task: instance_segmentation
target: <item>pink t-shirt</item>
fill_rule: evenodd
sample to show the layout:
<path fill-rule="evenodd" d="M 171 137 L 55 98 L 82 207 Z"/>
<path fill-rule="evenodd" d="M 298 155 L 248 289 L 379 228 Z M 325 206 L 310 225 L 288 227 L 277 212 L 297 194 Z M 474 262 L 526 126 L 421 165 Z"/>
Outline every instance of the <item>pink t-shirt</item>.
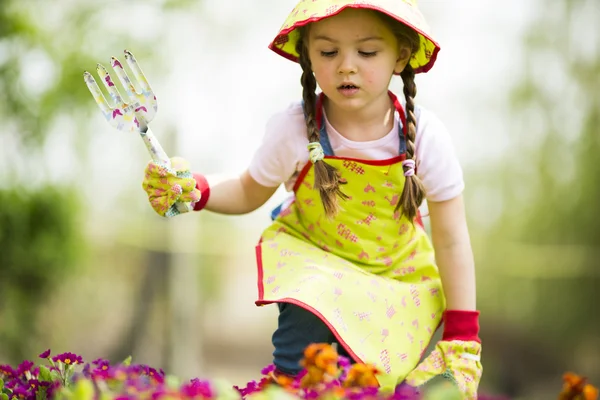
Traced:
<path fill-rule="evenodd" d="M 301 102 L 294 102 L 286 109 L 272 116 L 267 124 L 263 141 L 253 158 L 249 168 L 249 173 L 259 184 L 269 187 L 276 187 L 284 183 L 288 191 L 292 188 L 298 173 L 308 161 L 308 138 Z M 432 112 L 420 107 L 420 113 L 417 113 L 417 131 L 415 141 L 417 172 L 425 187 L 428 201 L 443 201 L 451 199 L 462 193 L 464 186 L 462 169 L 456 156 L 450 136 L 444 125 Z M 325 116 L 326 129 L 335 156 L 361 159 L 378 160 L 388 159 L 398 156 L 399 150 L 398 122 L 400 117 L 396 111 L 394 128 L 385 136 L 374 141 L 357 142 L 349 140 L 334 129 Z"/>

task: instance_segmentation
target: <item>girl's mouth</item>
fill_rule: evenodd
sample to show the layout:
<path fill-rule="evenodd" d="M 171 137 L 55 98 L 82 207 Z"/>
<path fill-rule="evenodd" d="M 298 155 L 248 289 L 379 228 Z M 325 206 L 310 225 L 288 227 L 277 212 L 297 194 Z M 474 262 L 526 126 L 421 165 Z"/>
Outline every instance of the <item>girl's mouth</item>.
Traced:
<path fill-rule="evenodd" d="M 343 84 L 338 87 L 338 92 L 341 94 L 346 97 L 351 97 L 357 94 L 359 90 L 360 89 L 356 86 L 352 84 Z"/>

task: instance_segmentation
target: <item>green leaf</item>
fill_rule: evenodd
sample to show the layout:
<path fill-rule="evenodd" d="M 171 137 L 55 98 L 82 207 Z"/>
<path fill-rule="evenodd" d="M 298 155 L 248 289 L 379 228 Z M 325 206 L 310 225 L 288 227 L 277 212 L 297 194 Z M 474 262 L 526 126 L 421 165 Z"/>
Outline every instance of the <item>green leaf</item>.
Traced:
<path fill-rule="evenodd" d="M 122 363 L 122 365 L 126 366 L 130 366 L 130 365 L 132 361 L 132 357 L 131 355 L 127 357 Z"/>
<path fill-rule="evenodd" d="M 55 370 L 51 370 L 53 371 L 50 371 L 51 379 L 51 381 L 60 381 L 61 377 L 59 371 Z"/>
<path fill-rule="evenodd" d="M 462 395 L 458 388 L 455 384 L 444 378 L 438 377 L 426 385 L 427 387 L 424 393 L 424 400 L 462 400 Z"/>
<path fill-rule="evenodd" d="M 0 400 L 9 400 L 9 398 L 7 394 L 5 393 L 1 393 L 0 396 Z"/>
<path fill-rule="evenodd" d="M 212 385 L 216 391 L 216 398 L 219 400 L 240 400 L 241 396 L 239 392 L 233 388 L 232 384 L 226 380 L 222 379 L 216 379 L 212 381 Z"/>
<path fill-rule="evenodd" d="M 52 382 L 52 375 L 50 371 L 46 366 L 42 365 L 40 365 L 39 370 L 39 377 L 41 381 Z"/>
<path fill-rule="evenodd" d="M 4 386 L 4 382 L 1 378 L 0 380 L 0 390 L 2 390 Z"/>
<path fill-rule="evenodd" d="M 82 379 L 78 381 L 73 389 L 74 400 L 86 400 L 94 398 L 94 387 L 91 381 L 87 379 Z"/>
<path fill-rule="evenodd" d="M 174 389 L 178 389 L 181 384 L 181 382 L 179 378 L 174 376 L 169 375 L 165 377 L 165 382 L 167 386 L 168 387 Z"/>

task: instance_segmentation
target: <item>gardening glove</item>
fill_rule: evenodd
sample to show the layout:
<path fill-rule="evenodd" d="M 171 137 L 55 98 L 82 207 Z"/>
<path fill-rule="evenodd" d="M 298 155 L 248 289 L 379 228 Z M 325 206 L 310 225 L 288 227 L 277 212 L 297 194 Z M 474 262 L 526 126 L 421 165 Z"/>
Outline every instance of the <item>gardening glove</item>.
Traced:
<path fill-rule="evenodd" d="M 166 217 L 171 217 L 179 214 L 178 207 L 174 204 L 178 202 L 185 203 L 192 203 L 192 206 L 201 199 L 201 192 L 196 187 L 196 181 L 189 170 L 189 162 L 182 158 L 178 157 L 170 158 L 171 166 L 167 167 L 163 164 L 151 161 L 147 164 L 143 181 L 142 186 L 148 195 L 149 201 L 153 209 L 160 215 Z"/>
<path fill-rule="evenodd" d="M 437 343 L 433 351 L 406 377 L 405 382 L 414 387 L 421 387 L 433 379 L 440 376 L 454 382 L 465 400 L 477 400 L 477 391 L 482 372 L 482 366 L 480 361 L 481 347 L 480 340 L 478 336 L 479 326 L 478 321 L 479 311 L 467 311 L 447 310 L 444 315 L 444 333 L 441 341 Z"/>

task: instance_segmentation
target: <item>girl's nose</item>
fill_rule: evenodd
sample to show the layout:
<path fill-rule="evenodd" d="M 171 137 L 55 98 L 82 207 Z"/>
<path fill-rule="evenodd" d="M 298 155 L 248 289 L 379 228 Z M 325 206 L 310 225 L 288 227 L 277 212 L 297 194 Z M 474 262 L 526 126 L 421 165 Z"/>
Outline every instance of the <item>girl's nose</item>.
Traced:
<path fill-rule="evenodd" d="M 357 66 L 355 60 L 355 59 L 352 54 L 347 54 L 340 59 L 340 63 L 338 67 L 338 74 L 345 75 L 349 74 L 353 74 L 357 72 Z"/>

